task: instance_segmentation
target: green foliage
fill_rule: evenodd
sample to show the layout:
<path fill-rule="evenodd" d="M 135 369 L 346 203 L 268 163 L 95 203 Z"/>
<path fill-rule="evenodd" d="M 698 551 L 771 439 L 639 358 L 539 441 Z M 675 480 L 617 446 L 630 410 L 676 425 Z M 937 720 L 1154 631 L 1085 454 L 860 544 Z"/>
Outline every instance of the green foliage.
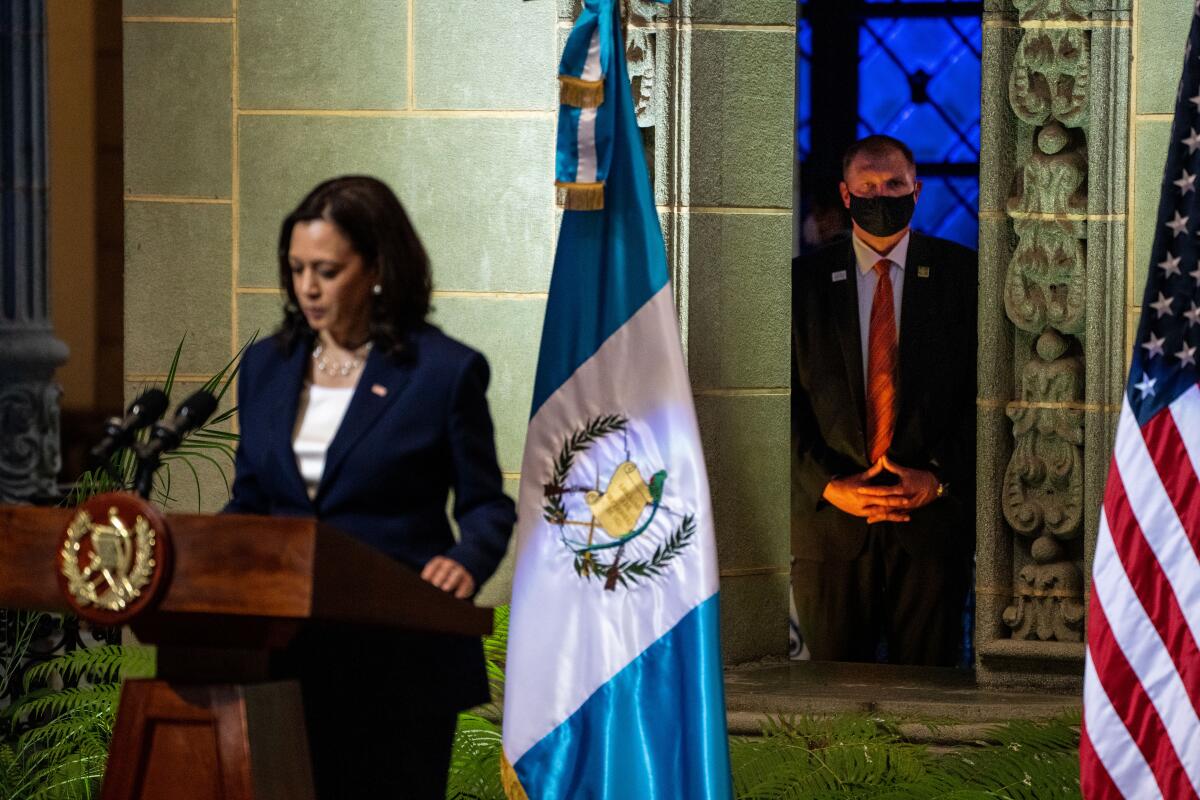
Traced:
<path fill-rule="evenodd" d="M 148 647 L 136 647 L 117 645 L 105 645 L 98 647 L 75 650 L 61 655 L 51 660 L 31 667 L 27 670 L 24 681 L 24 687 L 27 692 L 38 682 L 49 684 L 56 678 L 65 683 L 75 683 L 83 679 L 93 682 L 113 682 L 125 678 L 148 677 L 153 676 L 155 667 L 154 650 Z"/>
<path fill-rule="evenodd" d="M 501 730 L 499 723 L 476 714 L 464 713 L 459 716 L 452 754 L 447 786 L 447 798 L 471 798 L 475 800 L 506 800 L 500 778 Z"/>
<path fill-rule="evenodd" d="M 8 695 L 11 682 L 17 673 L 39 625 L 46 615 L 44 613 L 18 610 L 11 610 L 4 612 L 9 615 L 8 630 L 12 637 L 11 642 L 0 642 L 0 698 Z"/>
<path fill-rule="evenodd" d="M 89 800 L 98 796 L 111 733 L 112 715 L 81 710 L 67 715 L 37 730 L 36 734 L 16 740 L 0 742 L 0 796 L 12 800 Z"/>
<path fill-rule="evenodd" d="M 33 800 L 71 800 L 97 797 L 112 733 L 122 678 L 152 674 L 154 665 L 153 650 L 144 646 L 106 646 L 69 652 L 27 669 L 23 685 L 25 693 L 0 716 L 0 797 Z"/>
<path fill-rule="evenodd" d="M 768 719 L 764 724 L 762 738 L 736 737 L 731 739 L 730 748 L 737 797 L 750 798 L 796 798 L 842 796 L 861 788 L 886 786 L 890 783 L 915 780 L 921 773 L 921 750 L 918 746 L 903 742 L 894 727 L 887 723 L 863 717 L 841 716 L 832 718 Z"/>
<path fill-rule="evenodd" d="M 853 715 L 827 718 L 777 719 L 765 723 L 762 737 L 732 737 L 730 744 L 736 795 L 747 800 L 808 800 L 833 796 L 849 798 L 886 798 L 890 800 L 1052 800 L 1079 797 L 1078 770 L 1078 718 L 1065 717 L 1047 722 L 1012 722 L 992 728 L 985 742 L 937 753 L 924 746 L 904 741 L 893 722 Z"/>
<path fill-rule="evenodd" d="M 501 605 L 493 609 L 493 634 L 484 638 L 483 646 L 486 667 L 492 698 L 499 698 L 503 696 L 504 690 L 507 644 L 510 613 L 509 605 Z M 489 715 L 497 719 L 500 717 L 500 709 L 494 702 L 488 706 L 493 713 Z"/>
<path fill-rule="evenodd" d="M 482 713 L 460 713 L 452 752 L 447 791 L 447 798 L 471 798 L 475 800 L 506 800 L 500 780 L 501 732 L 499 721 L 502 710 L 495 701 L 478 710 Z M 484 639 L 483 646 L 486 667 L 492 696 L 498 699 L 503 697 L 509 620 L 509 606 L 504 605 L 494 608 L 493 633 Z"/>

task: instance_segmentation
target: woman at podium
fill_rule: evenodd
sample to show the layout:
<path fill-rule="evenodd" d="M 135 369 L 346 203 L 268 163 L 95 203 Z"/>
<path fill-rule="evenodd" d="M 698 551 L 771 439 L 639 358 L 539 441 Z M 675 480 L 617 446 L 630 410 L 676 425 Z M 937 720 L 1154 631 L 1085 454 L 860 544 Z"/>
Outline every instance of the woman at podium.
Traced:
<path fill-rule="evenodd" d="M 314 188 L 282 223 L 278 251 L 280 281 L 287 298 L 280 330 L 244 353 L 238 380 L 240 439 L 228 512 L 315 517 L 419 571 L 424 579 L 461 598 L 471 597 L 492 574 L 504 554 L 515 519 L 513 502 L 504 495 L 485 392 L 490 374 L 484 357 L 427 322 L 432 281 L 427 255 L 399 201 L 385 184 L 368 176 L 331 179 Z M 458 711 L 487 701 L 488 690 L 480 641 L 472 637 L 313 627 L 303 632 L 274 665 L 279 676 L 300 679 L 318 797 L 442 797 Z M 460 538 L 453 537 L 446 510 L 450 491 Z"/>

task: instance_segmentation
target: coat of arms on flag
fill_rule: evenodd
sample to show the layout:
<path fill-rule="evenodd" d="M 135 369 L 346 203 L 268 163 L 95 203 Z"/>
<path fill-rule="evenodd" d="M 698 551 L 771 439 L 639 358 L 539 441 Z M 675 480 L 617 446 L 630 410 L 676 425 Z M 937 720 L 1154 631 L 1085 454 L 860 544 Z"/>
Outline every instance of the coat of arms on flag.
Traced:
<path fill-rule="evenodd" d="M 648 436 L 626 417 L 619 414 L 608 414 L 591 419 L 564 439 L 562 447 L 550 466 L 553 480 L 544 489 L 543 519 L 558 530 L 561 543 L 573 556 L 572 566 L 579 577 L 602 579 L 606 590 L 634 587 L 643 581 L 661 576 L 665 568 L 689 546 L 696 531 L 694 515 L 671 508 L 667 495 L 668 471 L 661 468 L 646 476 L 638 463 L 649 463 L 652 456 L 636 445 Z M 589 475 L 596 479 L 590 488 L 583 483 Z M 637 449 L 637 457 L 630 451 L 631 445 Z"/>
<path fill-rule="evenodd" d="M 732 796 L 720 647 L 716 553 L 707 477 L 659 223 L 631 98 L 616 0 L 586 0 L 563 53 L 556 178 L 565 206 L 547 304 L 523 463 L 506 673 L 503 743 L 505 788 L 511 799 L 658 797 L 727 798 Z"/>

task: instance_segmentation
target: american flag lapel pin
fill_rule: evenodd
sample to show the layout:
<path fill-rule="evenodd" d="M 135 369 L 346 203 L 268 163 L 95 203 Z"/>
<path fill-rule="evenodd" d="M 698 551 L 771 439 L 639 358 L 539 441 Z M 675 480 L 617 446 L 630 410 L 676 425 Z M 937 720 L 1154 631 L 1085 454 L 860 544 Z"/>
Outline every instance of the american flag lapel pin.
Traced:
<path fill-rule="evenodd" d="M 372 385 L 371 390 L 372 393 L 379 397 L 386 397 L 388 390 L 382 385 L 377 383 Z"/>

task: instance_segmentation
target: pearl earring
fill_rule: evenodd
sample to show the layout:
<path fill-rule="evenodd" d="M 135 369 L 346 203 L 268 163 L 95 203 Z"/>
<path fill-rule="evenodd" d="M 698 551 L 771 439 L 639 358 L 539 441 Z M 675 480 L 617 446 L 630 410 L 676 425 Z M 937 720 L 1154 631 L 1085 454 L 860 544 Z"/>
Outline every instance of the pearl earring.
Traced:
<path fill-rule="evenodd" d="M 375 283 L 372 289 L 372 293 L 376 296 L 382 295 L 383 289 L 381 283 Z"/>

